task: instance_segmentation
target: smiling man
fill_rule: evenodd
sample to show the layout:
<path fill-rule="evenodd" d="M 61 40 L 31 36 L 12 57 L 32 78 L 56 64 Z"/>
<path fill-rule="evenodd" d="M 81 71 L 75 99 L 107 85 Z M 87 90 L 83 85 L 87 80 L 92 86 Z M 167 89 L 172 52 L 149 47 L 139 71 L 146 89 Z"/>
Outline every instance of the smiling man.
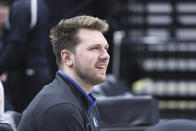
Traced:
<path fill-rule="evenodd" d="M 109 46 L 103 34 L 104 32 L 108 30 L 108 24 L 104 21 L 98 18 L 93 17 L 89 16 L 78 16 L 73 18 L 60 21 L 58 25 L 52 29 L 50 35 L 51 41 L 59 70 L 56 75 L 56 78 L 50 84 L 45 86 L 42 90 L 35 98 L 31 103 L 23 114 L 21 122 L 19 126 L 19 131 L 99 131 L 99 117 L 97 109 L 95 104 L 96 102 L 94 97 L 90 92 L 93 86 L 102 83 L 106 80 L 106 71 L 109 61 L 110 56 L 107 51 Z"/>

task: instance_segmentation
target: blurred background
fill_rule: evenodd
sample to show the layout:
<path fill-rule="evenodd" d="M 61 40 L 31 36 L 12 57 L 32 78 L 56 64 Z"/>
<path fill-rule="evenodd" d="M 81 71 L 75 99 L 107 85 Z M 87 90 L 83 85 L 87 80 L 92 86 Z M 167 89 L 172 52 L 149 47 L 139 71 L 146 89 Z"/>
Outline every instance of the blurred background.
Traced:
<path fill-rule="evenodd" d="M 113 53 L 113 73 L 126 81 L 131 89 L 133 94 L 138 95 L 152 95 L 159 101 L 160 117 L 163 118 L 185 118 L 196 119 L 196 103 L 195 99 L 196 93 L 196 7 L 196 2 L 192 0 L 126 0 L 118 3 L 116 8 L 111 9 L 112 14 L 110 15 L 111 19 L 115 22 L 114 27 L 113 42 L 114 46 Z"/>

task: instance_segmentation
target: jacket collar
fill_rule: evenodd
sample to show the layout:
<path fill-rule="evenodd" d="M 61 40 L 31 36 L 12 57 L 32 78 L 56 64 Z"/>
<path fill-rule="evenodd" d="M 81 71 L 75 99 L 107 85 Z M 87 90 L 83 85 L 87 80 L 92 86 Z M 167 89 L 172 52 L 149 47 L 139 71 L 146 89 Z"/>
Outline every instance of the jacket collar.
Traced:
<path fill-rule="evenodd" d="M 64 79 L 65 77 L 67 83 L 70 85 L 70 84 L 74 86 L 75 88 L 70 90 L 72 90 L 72 91 L 77 93 L 78 96 L 80 96 L 80 98 L 87 109 L 88 111 L 88 115 L 90 111 L 93 106 L 95 105 L 96 101 L 96 100 L 92 93 L 87 94 L 79 85 L 76 81 L 75 81 L 69 76 L 61 70 L 58 70 L 58 73 L 63 76 L 64 76 Z"/>

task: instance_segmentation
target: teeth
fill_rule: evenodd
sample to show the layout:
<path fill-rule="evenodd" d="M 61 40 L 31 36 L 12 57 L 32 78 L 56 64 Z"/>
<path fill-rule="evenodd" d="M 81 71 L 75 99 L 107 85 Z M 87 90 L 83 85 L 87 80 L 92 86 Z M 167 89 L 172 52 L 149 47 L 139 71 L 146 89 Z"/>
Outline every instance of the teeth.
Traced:
<path fill-rule="evenodd" d="M 105 68 L 105 66 L 96 66 L 99 68 Z"/>

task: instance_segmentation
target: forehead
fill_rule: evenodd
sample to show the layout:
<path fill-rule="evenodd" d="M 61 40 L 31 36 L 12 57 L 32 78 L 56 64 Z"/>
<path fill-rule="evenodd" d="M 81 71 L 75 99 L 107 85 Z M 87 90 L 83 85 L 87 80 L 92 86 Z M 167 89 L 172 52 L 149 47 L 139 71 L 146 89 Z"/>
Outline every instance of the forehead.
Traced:
<path fill-rule="evenodd" d="M 78 32 L 78 37 L 80 41 L 80 45 L 81 44 L 84 46 L 90 46 L 100 44 L 98 45 L 104 46 L 108 46 L 107 40 L 105 38 L 102 33 L 103 32 L 101 32 L 97 30 L 84 29 L 80 29 Z"/>

